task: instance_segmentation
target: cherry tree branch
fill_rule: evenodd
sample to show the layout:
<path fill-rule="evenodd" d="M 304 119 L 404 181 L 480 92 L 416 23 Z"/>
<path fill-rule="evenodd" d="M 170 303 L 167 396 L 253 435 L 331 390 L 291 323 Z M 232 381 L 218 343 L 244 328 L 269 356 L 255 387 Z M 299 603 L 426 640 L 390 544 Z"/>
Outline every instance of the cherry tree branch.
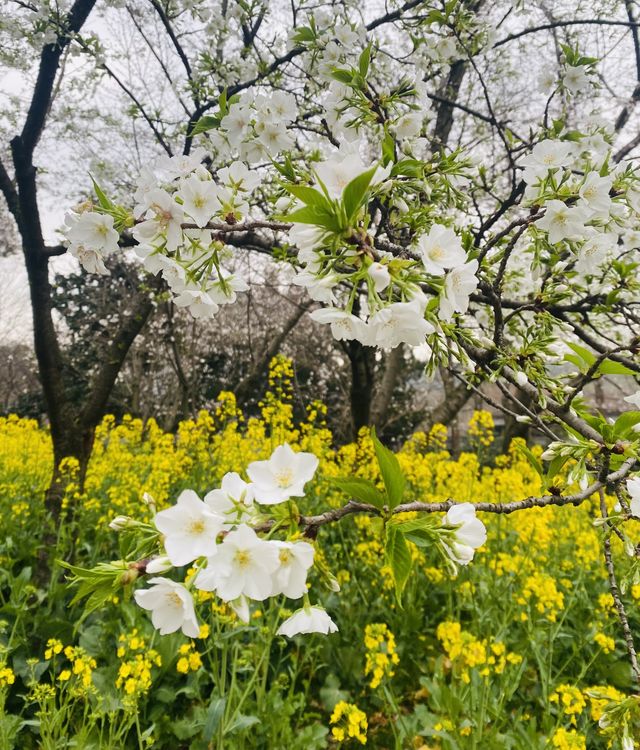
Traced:
<path fill-rule="evenodd" d="M 537 33 L 541 31 L 552 30 L 559 28 L 581 25 L 611 26 L 618 27 L 636 28 L 640 25 L 634 21 L 623 21 L 604 19 L 573 19 L 575 20 L 556 21 L 549 23 L 527 28 L 518 32 L 513 33 L 494 43 L 493 48 L 498 48 L 516 39 L 521 38 L 527 35 Z"/>
<path fill-rule="evenodd" d="M 521 500 L 504 503 L 483 502 L 471 503 L 476 511 L 501 515 L 505 515 L 537 507 L 564 506 L 569 505 L 578 506 L 611 484 L 619 483 L 626 478 L 637 462 L 634 456 L 625 461 L 619 469 L 594 482 L 582 491 L 566 495 L 552 493 L 541 496 L 531 496 Z M 444 513 L 457 504 L 453 499 L 438 502 L 411 502 L 398 505 L 393 510 L 379 508 L 373 505 L 350 499 L 344 506 L 326 511 L 320 514 L 307 516 L 301 515 L 298 520 L 299 525 L 307 535 L 313 536 L 321 526 L 339 521 L 350 515 L 365 515 L 382 516 L 386 513 L 387 517 L 409 512 Z M 255 527 L 255 531 L 267 531 L 273 527 L 275 521 L 269 521 Z"/>

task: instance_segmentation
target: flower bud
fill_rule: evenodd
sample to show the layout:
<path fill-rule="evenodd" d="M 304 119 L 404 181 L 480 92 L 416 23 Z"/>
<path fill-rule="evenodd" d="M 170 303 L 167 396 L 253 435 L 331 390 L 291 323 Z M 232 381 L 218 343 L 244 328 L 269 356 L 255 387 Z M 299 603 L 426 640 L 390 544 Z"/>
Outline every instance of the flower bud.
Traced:
<path fill-rule="evenodd" d="M 149 493 L 145 492 L 142 497 L 142 501 L 147 505 L 152 513 L 156 513 L 156 502 L 154 498 Z"/>
<path fill-rule="evenodd" d="M 119 583 L 123 586 L 129 585 L 135 581 L 140 576 L 139 570 L 134 565 L 129 567 L 119 578 Z"/>
<path fill-rule="evenodd" d="M 397 197 L 394 201 L 394 207 L 401 213 L 406 213 L 409 211 L 409 207 L 405 200 L 401 197 Z"/>
<path fill-rule="evenodd" d="M 628 539 L 625 539 L 624 546 L 625 553 L 627 556 L 632 558 L 635 557 L 635 549 L 634 545 L 632 541 Z"/>
<path fill-rule="evenodd" d="M 541 455 L 541 460 L 549 461 L 553 459 L 556 455 L 556 448 L 555 444 L 551 444 Z"/>
<path fill-rule="evenodd" d="M 378 262 L 373 262 L 368 269 L 368 273 L 374 284 L 375 291 L 380 292 L 389 286 L 391 280 L 388 267 Z"/>
<path fill-rule="evenodd" d="M 159 556 L 150 560 L 146 565 L 146 572 L 150 574 L 160 574 L 165 572 L 172 568 L 172 564 L 167 556 Z"/>
<path fill-rule="evenodd" d="M 278 212 L 282 212 L 289 208 L 291 202 L 291 198 L 283 196 L 276 201 L 275 207 Z"/>
<path fill-rule="evenodd" d="M 119 532 L 131 527 L 131 526 L 135 525 L 135 521 L 131 517 L 121 515 L 114 518 L 109 524 L 109 528 L 117 532 Z"/>

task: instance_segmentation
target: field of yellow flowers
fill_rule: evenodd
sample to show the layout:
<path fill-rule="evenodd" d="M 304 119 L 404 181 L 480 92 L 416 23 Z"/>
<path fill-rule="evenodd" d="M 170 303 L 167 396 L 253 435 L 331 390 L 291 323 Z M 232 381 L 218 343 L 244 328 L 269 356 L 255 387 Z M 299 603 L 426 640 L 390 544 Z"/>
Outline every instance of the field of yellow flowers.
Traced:
<path fill-rule="evenodd" d="M 0 749 L 153 748 L 163 749 L 252 748 L 300 750 L 347 747 L 439 749 L 589 750 L 623 745 L 598 724 L 605 707 L 631 693 L 629 668 L 603 566 L 600 532 L 594 525 L 594 506 L 535 509 L 507 516 L 484 516 L 490 535 L 473 562 L 454 578 L 429 549 L 413 547 L 414 569 L 401 606 L 396 601 L 391 573 L 384 563 L 380 520 L 357 515 L 319 529 L 316 557 L 338 578 L 340 593 L 327 591 L 323 602 L 340 628 L 336 634 L 300 636 L 289 642 L 274 635 L 275 603 L 252 609 L 250 624 L 241 623 L 227 606 L 201 591 L 201 599 L 210 601 L 211 617 L 196 639 L 155 634 L 146 613 L 133 604 L 128 585 L 107 604 L 86 615 L 56 559 L 88 567 L 126 555 L 125 541 L 107 526 L 116 515 L 149 516 L 145 494 L 166 508 L 185 486 L 205 493 L 228 471 L 242 471 L 250 461 L 266 457 L 282 441 L 320 456 L 319 473 L 303 503 L 306 514 L 341 505 L 348 499 L 332 484 L 332 478 L 356 475 L 378 480 L 370 436 L 336 449 L 325 426 L 323 405 L 313 404 L 303 424 L 292 424 L 290 364 L 281 358 L 272 366 L 270 390 L 261 403 L 262 418 L 244 419 L 231 393 L 221 393 L 216 410 L 181 424 L 176 435 L 163 432 L 153 421 L 104 419 L 97 432 L 95 449 L 82 492 L 77 485 L 77 466 L 67 463 L 66 517 L 58 529 L 56 550 L 40 547 L 46 522 L 41 500 L 51 472 L 51 448 L 47 432 L 30 419 L 0 418 L 0 509 L 4 527 L 0 540 Z M 408 481 L 411 500 L 508 501 L 540 493 L 540 480 L 515 440 L 507 454 L 489 457 L 493 435 L 490 414 L 475 414 L 469 432 L 470 451 L 454 459 L 445 451 L 446 430 L 440 426 L 411 438 L 397 454 Z M 632 628 L 640 625 L 640 586 L 631 584 L 625 592 Z M 36 562 L 44 554 L 52 562 L 51 580 L 44 586 L 35 579 Z M 613 544 L 617 561 L 625 555 Z"/>

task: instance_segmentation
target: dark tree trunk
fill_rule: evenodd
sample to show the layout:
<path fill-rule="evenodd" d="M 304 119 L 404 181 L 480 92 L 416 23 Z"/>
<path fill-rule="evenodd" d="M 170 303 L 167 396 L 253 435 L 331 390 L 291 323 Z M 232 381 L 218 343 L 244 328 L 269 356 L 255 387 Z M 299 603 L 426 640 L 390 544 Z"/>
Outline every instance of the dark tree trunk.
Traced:
<path fill-rule="evenodd" d="M 400 345 L 386 354 L 384 358 L 384 372 L 382 378 L 378 387 L 376 388 L 371 407 L 371 423 L 376 426 L 379 433 L 383 431 L 389 420 L 389 409 L 394 391 L 404 364 L 404 346 Z"/>
<path fill-rule="evenodd" d="M 346 341 L 344 349 L 349 358 L 351 370 L 350 407 L 353 439 L 357 438 L 358 431 L 362 428 L 371 424 L 371 412 L 375 374 L 375 349 L 367 347 L 355 340 Z"/>

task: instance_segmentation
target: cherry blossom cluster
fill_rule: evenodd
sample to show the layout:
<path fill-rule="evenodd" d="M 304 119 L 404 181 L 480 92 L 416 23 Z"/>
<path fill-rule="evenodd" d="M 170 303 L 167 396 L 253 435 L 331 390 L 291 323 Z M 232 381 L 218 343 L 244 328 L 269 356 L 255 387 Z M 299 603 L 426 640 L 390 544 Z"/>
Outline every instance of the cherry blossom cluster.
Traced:
<path fill-rule="evenodd" d="M 310 606 L 307 593 L 307 575 L 314 562 L 314 546 L 303 540 L 287 541 L 260 537 L 250 524 L 264 520 L 264 507 L 283 503 L 294 497 L 303 497 L 305 484 L 314 478 L 319 459 L 311 453 L 295 453 L 287 443 L 275 449 L 269 460 L 252 462 L 246 470 L 251 482 L 245 482 L 236 472 L 223 476 L 220 488 L 212 490 L 201 500 L 193 490 L 183 490 L 174 506 L 155 514 L 154 525 L 161 534 L 166 555 L 152 560 L 146 567 L 146 573 L 164 572 L 172 567 L 192 565 L 193 572 L 184 584 L 164 577 L 149 578 L 150 588 L 135 591 L 135 599 L 140 606 L 151 611 L 153 624 L 163 635 L 181 629 L 186 636 L 195 637 L 199 631 L 191 588 L 214 593 L 223 601 L 228 603 L 242 621 L 249 621 L 249 602 L 282 595 L 290 599 L 303 599 L 304 605 L 280 626 L 278 634 L 292 636 L 299 633 L 317 632 L 328 633 L 338 629 L 322 607 Z"/>
<path fill-rule="evenodd" d="M 367 346 L 391 349 L 403 343 L 413 346 L 423 345 L 426 336 L 436 333 L 436 323 L 452 321 L 454 314 L 467 312 L 471 295 L 478 285 L 476 259 L 469 260 L 460 238 L 450 226 L 433 223 L 428 232 L 418 237 L 406 260 L 399 260 L 393 252 L 378 248 L 371 234 L 353 238 L 352 243 L 341 241 L 331 244 L 331 234 L 310 223 L 294 223 L 289 232 L 289 239 L 298 249 L 297 259 L 303 268 L 294 279 L 294 283 L 304 286 L 312 298 L 327 305 L 310 314 L 316 322 L 330 325 L 334 337 L 339 340 L 355 339 Z M 365 164 L 361 156 L 366 144 L 358 143 L 342 148 L 333 156 L 314 166 L 315 183 L 331 201 L 344 201 L 347 186 L 368 171 L 374 170 L 369 187 L 380 192 L 387 190 L 391 165 L 385 167 Z M 430 298 L 426 291 L 438 293 L 438 315 L 431 322 L 424 317 Z M 349 294 L 343 292 L 345 282 L 349 282 Z M 367 292 L 363 295 L 357 291 L 360 284 Z"/>
<path fill-rule="evenodd" d="M 581 138 L 570 137 L 548 138 L 536 144 L 529 155 L 519 161 L 524 166 L 523 179 L 526 184 L 525 198 L 543 214 L 534 223 L 534 228 L 542 233 L 549 245 L 569 252 L 555 268 L 556 273 L 566 269 L 576 273 L 577 279 L 584 280 L 594 276 L 604 265 L 640 246 L 640 234 L 637 228 L 637 216 L 640 205 L 640 193 L 630 187 L 632 174 L 629 167 L 611 163 L 611 155 L 606 130 L 596 124 L 588 135 Z"/>
<path fill-rule="evenodd" d="M 295 98 L 290 92 L 270 91 L 268 95 L 261 93 L 246 93 L 234 98 L 220 122 L 219 128 L 210 135 L 211 144 L 220 158 L 230 159 L 236 157 L 250 164 L 264 163 L 293 147 L 294 139 L 287 127 L 295 121 L 298 111 Z"/>
<path fill-rule="evenodd" d="M 247 468 L 248 482 L 235 472 L 224 475 L 220 487 L 209 492 L 202 499 L 192 490 L 183 490 L 174 506 L 154 514 L 153 524 L 164 548 L 164 553 L 145 562 L 144 569 L 149 587 L 135 591 L 134 596 L 139 606 L 150 611 L 153 625 L 163 635 L 180 630 L 188 637 L 196 637 L 200 631 L 192 590 L 211 592 L 228 604 L 244 623 L 250 619 L 250 602 L 281 596 L 294 600 L 302 599 L 302 606 L 279 626 L 278 634 L 292 637 L 298 634 L 335 632 L 338 628 L 325 610 L 309 601 L 307 577 L 314 564 L 314 545 L 297 535 L 287 539 L 272 538 L 278 523 L 268 515 L 268 507 L 282 504 L 305 495 L 305 485 L 314 478 L 319 462 L 313 453 L 295 452 L 286 443 L 277 447 L 269 459 L 251 463 Z M 472 503 L 462 503 L 452 507 L 442 519 L 440 527 L 435 521 L 430 527 L 432 541 L 443 551 L 454 573 L 458 565 L 467 565 L 487 539 L 485 525 L 477 518 Z M 128 517 L 117 517 L 110 526 L 117 531 L 146 526 Z M 160 575 L 182 566 L 190 566 L 182 582 Z M 339 585 L 327 570 L 322 573 L 331 590 L 338 591 Z"/>
<path fill-rule="evenodd" d="M 224 243 L 215 236 L 215 225 L 234 225 L 249 213 L 249 198 L 260 182 L 259 176 L 242 162 L 236 161 L 212 174 L 203 162 L 207 155 L 201 148 L 185 156 L 161 157 L 153 168 L 146 168 L 140 176 L 134 198 L 133 216 L 124 220 L 133 226 L 130 232 L 138 243 L 134 250 L 147 271 L 153 274 L 161 273 L 174 296 L 173 301 L 177 306 L 188 308 L 195 318 L 211 318 L 221 305 L 235 302 L 237 291 L 244 291 L 248 288 L 245 280 L 223 267 L 228 255 Z M 89 272 L 107 274 L 103 259 L 117 250 L 119 236 L 114 224 L 122 210 L 112 205 L 102 205 L 100 213 L 86 206 L 67 216 L 65 236 L 71 252 Z"/>

